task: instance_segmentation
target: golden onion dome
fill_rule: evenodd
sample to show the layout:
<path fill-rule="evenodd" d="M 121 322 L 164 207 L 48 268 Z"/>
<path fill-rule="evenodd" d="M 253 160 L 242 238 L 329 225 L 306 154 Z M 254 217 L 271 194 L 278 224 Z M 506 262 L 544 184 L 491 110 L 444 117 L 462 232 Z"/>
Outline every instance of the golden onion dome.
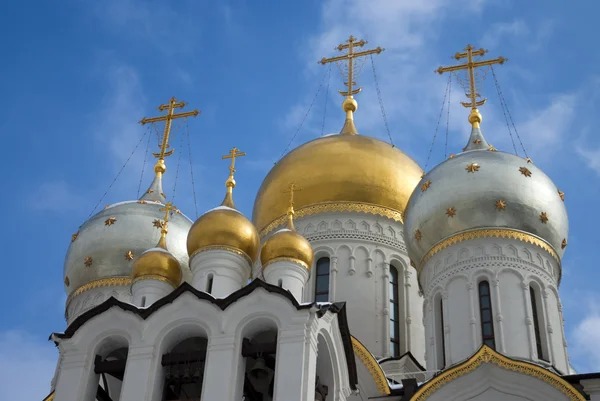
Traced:
<path fill-rule="evenodd" d="M 325 211 L 354 211 L 382 215 L 402 222 L 402 214 L 412 192 L 420 180 L 423 172 L 416 162 L 396 147 L 381 140 L 366 136 L 357 135 L 350 114 L 345 106 L 345 110 L 350 117 L 339 135 L 330 135 L 307 142 L 289 153 L 276 164 L 263 181 L 255 201 L 253 212 L 253 220 L 262 237 L 285 223 L 286 216 L 280 212 L 286 209 L 285 201 L 280 195 L 292 181 L 303 189 L 295 197 L 296 216 L 299 217 Z"/>
<path fill-rule="evenodd" d="M 258 233 L 254 224 L 235 208 L 232 196 L 232 191 L 236 184 L 233 178 L 233 163 L 230 169 L 230 175 L 226 182 L 227 192 L 222 204 L 199 217 L 192 226 L 187 236 L 187 248 L 190 258 L 196 253 L 212 249 L 224 249 L 241 254 L 247 257 L 252 264 L 257 260 L 260 243 Z"/>
<path fill-rule="evenodd" d="M 294 209 L 291 205 L 287 213 L 288 219 L 287 227 L 276 232 L 265 242 L 262 248 L 260 257 L 263 270 L 270 264 L 277 261 L 285 260 L 289 260 L 304 266 L 307 270 L 311 270 L 314 254 L 312 247 L 306 239 L 295 231 L 293 224 Z M 292 200 L 293 203 L 293 192 L 291 192 Z"/>
<path fill-rule="evenodd" d="M 182 276 L 181 267 L 178 261 L 166 248 L 166 242 L 163 236 L 156 247 L 145 251 L 141 256 L 137 258 L 133 265 L 132 274 L 132 282 L 134 283 L 139 280 L 146 279 L 152 279 L 165 281 L 175 288 L 181 283 Z"/>

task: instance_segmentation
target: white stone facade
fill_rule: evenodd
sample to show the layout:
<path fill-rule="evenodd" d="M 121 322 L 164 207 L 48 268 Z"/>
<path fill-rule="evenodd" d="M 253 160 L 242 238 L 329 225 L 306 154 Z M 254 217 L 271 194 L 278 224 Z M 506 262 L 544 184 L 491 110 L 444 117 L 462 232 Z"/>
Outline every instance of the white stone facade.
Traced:
<path fill-rule="evenodd" d="M 496 350 L 503 354 L 516 359 L 528 360 L 547 367 L 554 367 L 564 374 L 569 374 L 569 368 L 561 305 L 557 290 L 560 278 L 560 265 L 548 252 L 532 244 L 509 238 L 481 238 L 453 244 L 431 257 L 422 267 L 419 279 L 425 295 L 423 306 L 425 331 L 427 340 L 427 371 L 434 371 L 464 361 L 476 352 L 482 345 L 482 334 L 478 285 L 482 281 L 488 281 L 491 293 L 492 316 Z M 530 286 L 538 296 L 537 303 L 538 324 L 543 355 L 538 355 L 534 327 Z M 439 334 L 443 332 L 443 343 Z M 443 312 L 439 307 L 441 301 Z"/>

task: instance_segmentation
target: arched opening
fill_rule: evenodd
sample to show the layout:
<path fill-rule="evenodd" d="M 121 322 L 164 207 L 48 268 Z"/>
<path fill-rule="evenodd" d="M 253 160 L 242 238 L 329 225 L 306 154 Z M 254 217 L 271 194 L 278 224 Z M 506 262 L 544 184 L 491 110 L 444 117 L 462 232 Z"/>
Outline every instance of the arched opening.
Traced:
<path fill-rule="evenodd" d="M 327 340 L 323 334 L 318 334 L 318 345 L 317 358 L 316 375 L 314 389 L 314 399 L 317 401 L 325 401 L 333 399 L 334 394 L 338 394 L 338 383 L 336 383 L 336 373 L 334 369 L 334 363 L 333 354 L 329 349 L 334 345 L 328 343 Z"/>
<path fill-rule="evenodd" d="M 280 279 L 278 281 L 278 285 L 281 289 L 283 286 L 283 281 L 284 280 Z"/>
<path fill-rule="evenodd" d="M 145 307 L 146 305 L 146 296 L 143 296 L 141 300 L 141 307 Z"/>
<path fill-rule="evenodd" d="M 242 344 L 242 354 L 244 366 L 243 400 L 248 401 L 261 401 L 272 400 L 274 387 L 276 367 L 277 333 L 277 328 L 269 328 L 247 336 L 243 337 Z"/>
<path fill-rule="evenodd" d="M 206 287 L 206 293 L 211 294 L 213 286 L 213 274 L 209 274 L 207 278 Z"/>
<path fill-rule="evenodd" d="M 482 343 L 494 349 L 495 349 L 495 342 L 492 307 L 489 281 L 481 281 L 478 286 L 479 302 L 482 337 Z"/>
<path fill-rule="evenodd" d="M 394 266 L 390 265 L 389 297 L 390 336 L 390 355 L 394 357 L 399 357 L 401 353 L 400 350 L 400 293 L 399 289 L 400 285 L 399 278 L 400 278 L 398 269 Z"/>
<path fill-rule="evenodd" d="M 315 290 L 315 302 L 329 302 L 329 292 L 330 270 L 330 257 L 322 257 L 317 260 L 316 265 Z"/>
<path fill-rule="evenodd" d="M 127 362 L 128 352 L 128 347 L 125 340 L 120 337 L 115 339 L 108 339 L 98 350 L 95 355 L 93 369 L 94 375 L 92 379 L 91 387 L 87 387 L 92 391 L 87 392 L 88 395 L 95 394 L 93 400 L 102 401 L 106 400 L 119 401 L 121 396 L 121 391 Z"/>
<path fill-rule="evenodd" d="M 163 388 L 162 401 L 167 401 L 200 400 L 202 392 L 207 346 L 207 339 L 203 337 L 191 337 L 176 344 L 171 351 L 162 356 L 161 363 L 163 370 L 164 383 Z"/>
<path fill-rule="evenodd" d="M 533 327 L 534 325 L 535 342 L 538 359 L 549 362 L 548 351 L 548 347 L 546 331 L 541 329 L 546 327 L 542 305 L 539 288 L 533 283 L 529 288 L 531 304 Z"/>
<path fill-rule="evenodd" d="M 437 295 L 435 299 L 434 308 L 434 317 L 435 321 L 434 325 L 435 331 L 436 357 L 437 364 L 437 368 L 441 370 L 446 366 L 445 343 L 444 321 L 443 310 L 443 299 L 441 295 Z"/>

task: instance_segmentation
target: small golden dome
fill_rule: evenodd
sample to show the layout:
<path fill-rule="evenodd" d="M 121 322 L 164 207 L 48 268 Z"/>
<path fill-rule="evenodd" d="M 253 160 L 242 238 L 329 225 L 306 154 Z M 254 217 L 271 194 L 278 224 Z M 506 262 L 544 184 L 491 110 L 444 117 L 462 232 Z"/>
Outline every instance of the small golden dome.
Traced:
<path fill-rule="evenodd" d="M 293 210 L 294 188 L 295 184 L 292 184 L 290 192 L 290 205 L 287 215 L 288 218 L 287 227 L 278 231 L 271 236 L 264 244 L 261 251 L 261 262 L 263 270 L 271 263 L 281 260 L 291 260 L 304 266 L 307 270 L 311 270 L 314 254 L 312 247 L 308 241 L 301 235 L 296 232 L 293 225 L 294 209 Z"/>
<path fill-rule="evenodd" d="M 258 233 L 254 224 L 235 208 L 232 196 L 232 191 L 236 184 L 233 178 L 233 158 L 229 177 L 226 182 L 227 192 L 222 204 L 199 217 L 192 226 L 188 234 L 187 242 L 188 256 L 192 256 L 198 252 L 211 249 L 228 249 L 234 252 L 239 252 L 248 257 L 252 264 L 257 260 L 260 243 Z M 238 150 L 234 148 L 233 155 Z"/>
<path fill-rule="evenodd" d="M 142 279 L 151 279 L 164 280 L 175 288 L 181 283 L 182 276 L 181 267 L 178 261 L 170 252 L 166 250 L 166 242 L 162 236 L 156 248 L 152 248 L 145 252 L 133 263 L 132 276 L 133 282 Z"/>
<path fill-rule="evenodd" d="M 286 201 L 280 196 L 290 182 L 294 182 L 304 190 L 297 194 L 295 201 L 297 216 L 308 214 L 309 208 L 316 209 L 364 210 L 369 213 L 400 216 L 404 209 L 412 192 L 421 179 L 423 172 L 416 162 L 396 147 L 385 142 L 368 136 L 344 134 L 323 137 L 310 141 L 290 152 L 274 166 L 262 183 L 254 204 L 253 220 L 262 237 L 285 222 L 285 216 L 281 212 L 286 209 Z"/>

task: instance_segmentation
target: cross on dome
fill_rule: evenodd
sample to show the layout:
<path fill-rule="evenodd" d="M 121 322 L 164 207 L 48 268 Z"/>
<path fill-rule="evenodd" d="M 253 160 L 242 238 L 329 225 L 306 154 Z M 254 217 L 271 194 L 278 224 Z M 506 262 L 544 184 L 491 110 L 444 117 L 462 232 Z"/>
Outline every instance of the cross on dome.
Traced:
<path fill-rule="evenodd" d="M 284 193 L 288 193 L 290 194 L 289 201 L 289 205 L 287 213 L 288 220 L 287 223 L 287 228 L 293 230 L 294 230 L 293 221 L 295 215 L 294 208 L 294 192 L 296 191 L 300 191 L 303 189 L 298 187 L 297 186 L 293 181 L 289 186 L 289 190 L 286 190 L 282 192 Z"/>
<path fill-rule="evenodd" d="M 246 156 L 246 152 L 240 152 L 239 148 L 233 147 L 227 155 L 222 156 L 222 160 L 231 159 L 231 162 L 229 168 L 230 173 L 226 181 L 227 193 L 221 205 L 233 208 L 235 207 L 232 197 L 232 189 L 237 185 L 234 179 L 235 167 L 235 158 L 240 157 Z"/>

